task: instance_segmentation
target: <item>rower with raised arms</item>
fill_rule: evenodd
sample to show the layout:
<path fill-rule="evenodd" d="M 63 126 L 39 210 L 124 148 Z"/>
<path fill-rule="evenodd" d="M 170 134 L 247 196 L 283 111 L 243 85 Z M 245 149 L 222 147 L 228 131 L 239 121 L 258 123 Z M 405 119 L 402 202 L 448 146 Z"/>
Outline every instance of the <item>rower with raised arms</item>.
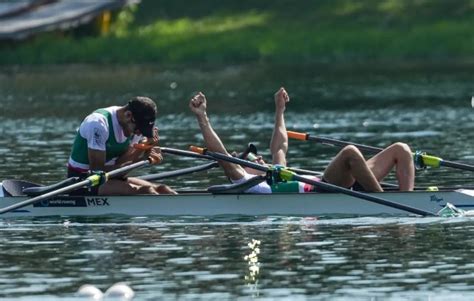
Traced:
<path fill-rule="evenodd" d="M 322 178 L 312 177 L 314 179 L 347 188 L 351 188 L 371 192 L 383 192 L 380 182 L 395 166 L 400 191 L 411 191 L 414 187 L 414 165 L 411 150 L 406 144 L 397 142 L 391 145 L 367 161 L 357 147 L 350 145 L 343 148 L 332 160 L 324 171 Z M 280 88 L 274 96 L 275 104 L 275 121 L 270 146 L 272 157 L 272 164 L 286 166 L 286 156 L 288 149 L 288 139 L 284 116 L 286 105 L 290 99 L 288 93 L 284 88 Z M 207 101 L 205 95 L 199 91 L 189 102 L 189 107 L 196 117 L 208 150 L 228 155 L 229 154 L 221 140 L 212 127 L 210 120 L 207 114 Z M 272 181 L 271 186 L 266 182 L 262 182 L 250 188 L 245 192 L 254 193 L 295 192 L 310 192 L 319 190 L 313 186 L 299 182 L 282 182 Z M 263 172 L 224 161 L 219 161 L 227 177 L 234 183 L 242 183 Z M 260 164 L 267 164 L 259 155 L 251 160 Z"/>
<path fill-rule="evenodd" d="M 75 177 L 86 178 L 90 173 L 98 171 L 107 172 L 144 159 L 148 157 L 152 164 L 158 164 L 163 160 L 160 149 L 157 145 L 159 140 L 158 129 L 154 126 L 157 111 L 157 107 L 154 101 L 147 97 L 138 96 L 133 98 L 125 106 L 113 106 L 96 110 L 85 118 L 77 132 L 68 163 L 68 177 Z M 166 185 L 153 183 L 133 177 L 123 177 L 109 180 L 101 185 L 77 191 L 74 194 L 105 195 L 163 194 L 177 194 L 174 190 Z M 139 142 L 150 146 L 145 149 L 138 149 L 133 146 Z"/>

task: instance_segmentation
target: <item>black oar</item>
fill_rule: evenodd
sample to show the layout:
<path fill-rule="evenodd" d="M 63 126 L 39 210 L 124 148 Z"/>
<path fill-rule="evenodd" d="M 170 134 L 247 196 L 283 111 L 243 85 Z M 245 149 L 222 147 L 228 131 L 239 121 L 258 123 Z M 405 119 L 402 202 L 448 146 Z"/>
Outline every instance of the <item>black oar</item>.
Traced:
<path fill-rule="evenodd" d="M 211 162 L 205 164 L 187 168 L 177 170 L 173 171 L 165 172 L 154 174 L 147 175 L 138 177 L 138 178 L 149 181 L 155 181 L 167 178 L 180 176 L 183 175 L 190 174 L 195 172 L 204 171 L 218 166 L 220 165 L 216 162 Z"/>
<path fill-rule="evenodd" d="M 210 158 L 212 161 L 213 157 L 201 154 L 199 154 L 195 152 L 177 149 L 165 147 L 160 147 L 161 152 L 169 154 L 184 156 L 196 158 L 205 159 L 209 160 Z"/>
<path fill-rule="evenodd" d="M 375 153 L 380 153 L 383 149 L 381 148 L 354 143 L 325 137 L 313 136 L 307 133 L 303 133 L 291 131 L 287 131 L 289 138 L 300 140 L 309 140 L 318 142 L 324 144 L 337 146 L 342 147 L 349 145 L 354 145 L 360 150 L 364 152 Z M 448 161 L 438 157 L 424 154 L 425 153 L 417 153 L 412 154 L 415 156 L 420 156 L 422 160 L 424 166 L 436 167 L 444 166 L 463 170 L 474 171 L 474 166 L 463 163 Z"/>
<path fill-rule="evenodd" d="M 84 187 L 92 186 L 96 186 L 100 184 L 101 176 L 96 174 L 94 174 L 79 182 L 41 195 L 12 205 L 4 208 L 0 209 L 0 215 L 26 206 L 42 201 L 61 194 L 70 192 L 78 189 Z M 143 160 L 117 169 L 109 172 L 105 174 L 106 179 L 114 177 L 120 175 L 124 174 L 134 169 L 150 164 L 150 160 Z"/>
<path fill-rule="evenodd" d="M 160 180 L 166 178 L 174 177 L 188 174 L 200 171 L 204 171 L 219 166 L 218 162 L 213 162 L 193 167 L 181 169 L 179 170 L 148 175 L 137 177 L 144 180 L 153 181 Z M 162 147 L 161 146 L 160 150 L 164 153 L 199 158 L 208 160 L 213 158 L 209 156 L 198 154 L 194 152 L 186 151 L 172 148 Z M 255 152 L 256 148 L 253 144 L 249 143 L 245 151 L 241 153 L 238 157 L 241 158 L 245 157 L 249 152 Z M 316 173 L 311 171 L 306 171 L 310 173 Z"/>
<path fill-rule="evenodd" d="M 390 207 L 416 214 L 423 216 L 436 216 L 436 214 L 431 212 L 394 202 L 372 195 L 355 191 L 331 184 L 308 179 L 293 172 L 287 169 L 281 169 L 276 171 L 279 172 L 282 179 L 289 181 L 300 181 L 330 192 L 336 192 L 348 195 Z M 215 159 L 230 162 L 265 172 L 273 171 L 272 167 L 262 165 L 230 156 L 221 153 L 208 151 L 206 149 L 195 147 L 191 147 L 192 150 L 203 155 L 207 155 Z"/>
<path fill-rule="evenodd" d="M 193 167 L 181 169 L 179 170 L 148 175 L 142 176 L 138 178 L 150 181 L 154 181 L 166 178 L 178 176 L 206 170 L 219 166 L 218 162 L 212 162 L 201 165 Z M 214 158 L 204 155 L 198 154 L 194 152 L 186 151 L 172 148 L 162 147 L 161 146 L 160 150 L 164 153 L 198 158 L 210 160 Z M 249 144 L 244 152 L 238 156 L 241 158 L 247 155 L 247 154 L 255 149 L 255 147 L 253 144 Z"/>

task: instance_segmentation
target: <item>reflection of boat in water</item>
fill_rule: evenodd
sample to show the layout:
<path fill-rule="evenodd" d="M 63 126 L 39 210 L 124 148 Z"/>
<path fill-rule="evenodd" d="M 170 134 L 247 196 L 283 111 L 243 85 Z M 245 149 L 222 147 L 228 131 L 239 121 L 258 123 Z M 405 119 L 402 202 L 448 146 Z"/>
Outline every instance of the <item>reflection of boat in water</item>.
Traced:
<path fill-rule="evenodd" d="M 102 20 L 110 20 L 110 11 L 122 8 L 126 5 L 139 2 L 136 0 L 90 0 L 86 1 L 64 0 L 32 0 L 28 1 L 19 1 L 0 2 L 0 39 L 7 40 L 15 40 L 24 39 L 37 34 L 44 32 L 59 30 L 61 31 L 71 29 L 89 23 L 98 18 Z"/>
<path fill-rule="evenodd" d="M 177 195 L 100 196 L 71 196 L 61 195 L 2 214 L 0 217 L 39 216 L 51 216 L 55 215 L 72 216 L 85 216 L 119 214 L 133 216 L 168 215 L 195 215 L 202 216 L 225 215 L 245 215 L 250 216 L 265 215 L 316 216 L 332 214 L 357 215 L 375 215 L 384 214 L 407 215 L 407 212 L 387 206 L 366 201 L 362 199 L 339 193 L 306 193 L 302 194 L 288 193 L 265 194 L 225 193 L 211 193 L 203 189 L 202 191 L 185 191 Z M 457 208 L 467 210 L 474 208 L 474 190 L 460 189 L 454 190 L 400 192 L 396 191 L 370 194 L 398 203 L 432 212 L 437 212 L 445 206 L 447 202 L 454 204 Z M 21 194 L 25 181 L 9 180 L 15 186 L 7 189 L 6 180 L 0 188 L 0 210 L 16 203 L 24 201 L 30 197 Z"/>

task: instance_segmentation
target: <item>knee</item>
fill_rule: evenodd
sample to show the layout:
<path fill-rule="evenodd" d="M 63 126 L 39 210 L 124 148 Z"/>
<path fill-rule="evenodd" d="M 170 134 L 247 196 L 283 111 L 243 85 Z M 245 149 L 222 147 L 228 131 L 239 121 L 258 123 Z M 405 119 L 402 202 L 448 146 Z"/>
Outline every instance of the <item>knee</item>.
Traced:
<path fill-rule="evenodd" d="M 347 167 L 350 168 L 355 165 L 365 161 L 365 159 L 362 154 L 358 148 L 352 145 L 348 145 L 341 150 L 340 154 Z"/>
<path fill-rule="evenodd" d="M 138 189 L 138 193 L 141 194 L 158 194 L 154 188 L 153 186 L 145 185 L 143 186 L 142 186 Z"/>
<path fill-rule="evenodd" d="M 166 185 L 161 184 L 159 185 L 155 185 L 154 190 L 159 194 L 177 194 L 177 192 L 168 186 Z"/>
<path fill-rule="evenodd" d="M 403 156 L 412 156 L 412 152 L 410 147 L 405 143 L 400 142 L 396 142 L 398 143 L 395 143 L 390 146 L 394 151 L 397 155 L 398 157 Z"/>
<path fill-rule="evenodd" d="M 363 156 L 359 149 L 353 145 L 348 145 L 343 148 L 340 153 L 343 156 L 346 158 L 351 159 L 358 159 L 363 158 Z"/>

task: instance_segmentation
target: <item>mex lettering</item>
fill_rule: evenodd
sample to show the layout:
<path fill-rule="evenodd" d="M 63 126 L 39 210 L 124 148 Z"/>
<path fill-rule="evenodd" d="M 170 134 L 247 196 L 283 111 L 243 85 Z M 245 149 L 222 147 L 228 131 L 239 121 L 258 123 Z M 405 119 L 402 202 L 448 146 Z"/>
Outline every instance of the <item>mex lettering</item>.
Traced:
<path fill-rule="evenodd" d="M 109 202 L 108 204 L 108 199 L 106 198 L 96 197 L 92 197 L 94 198 L 86 198 L 87 206 L 110 206 Z"/>

